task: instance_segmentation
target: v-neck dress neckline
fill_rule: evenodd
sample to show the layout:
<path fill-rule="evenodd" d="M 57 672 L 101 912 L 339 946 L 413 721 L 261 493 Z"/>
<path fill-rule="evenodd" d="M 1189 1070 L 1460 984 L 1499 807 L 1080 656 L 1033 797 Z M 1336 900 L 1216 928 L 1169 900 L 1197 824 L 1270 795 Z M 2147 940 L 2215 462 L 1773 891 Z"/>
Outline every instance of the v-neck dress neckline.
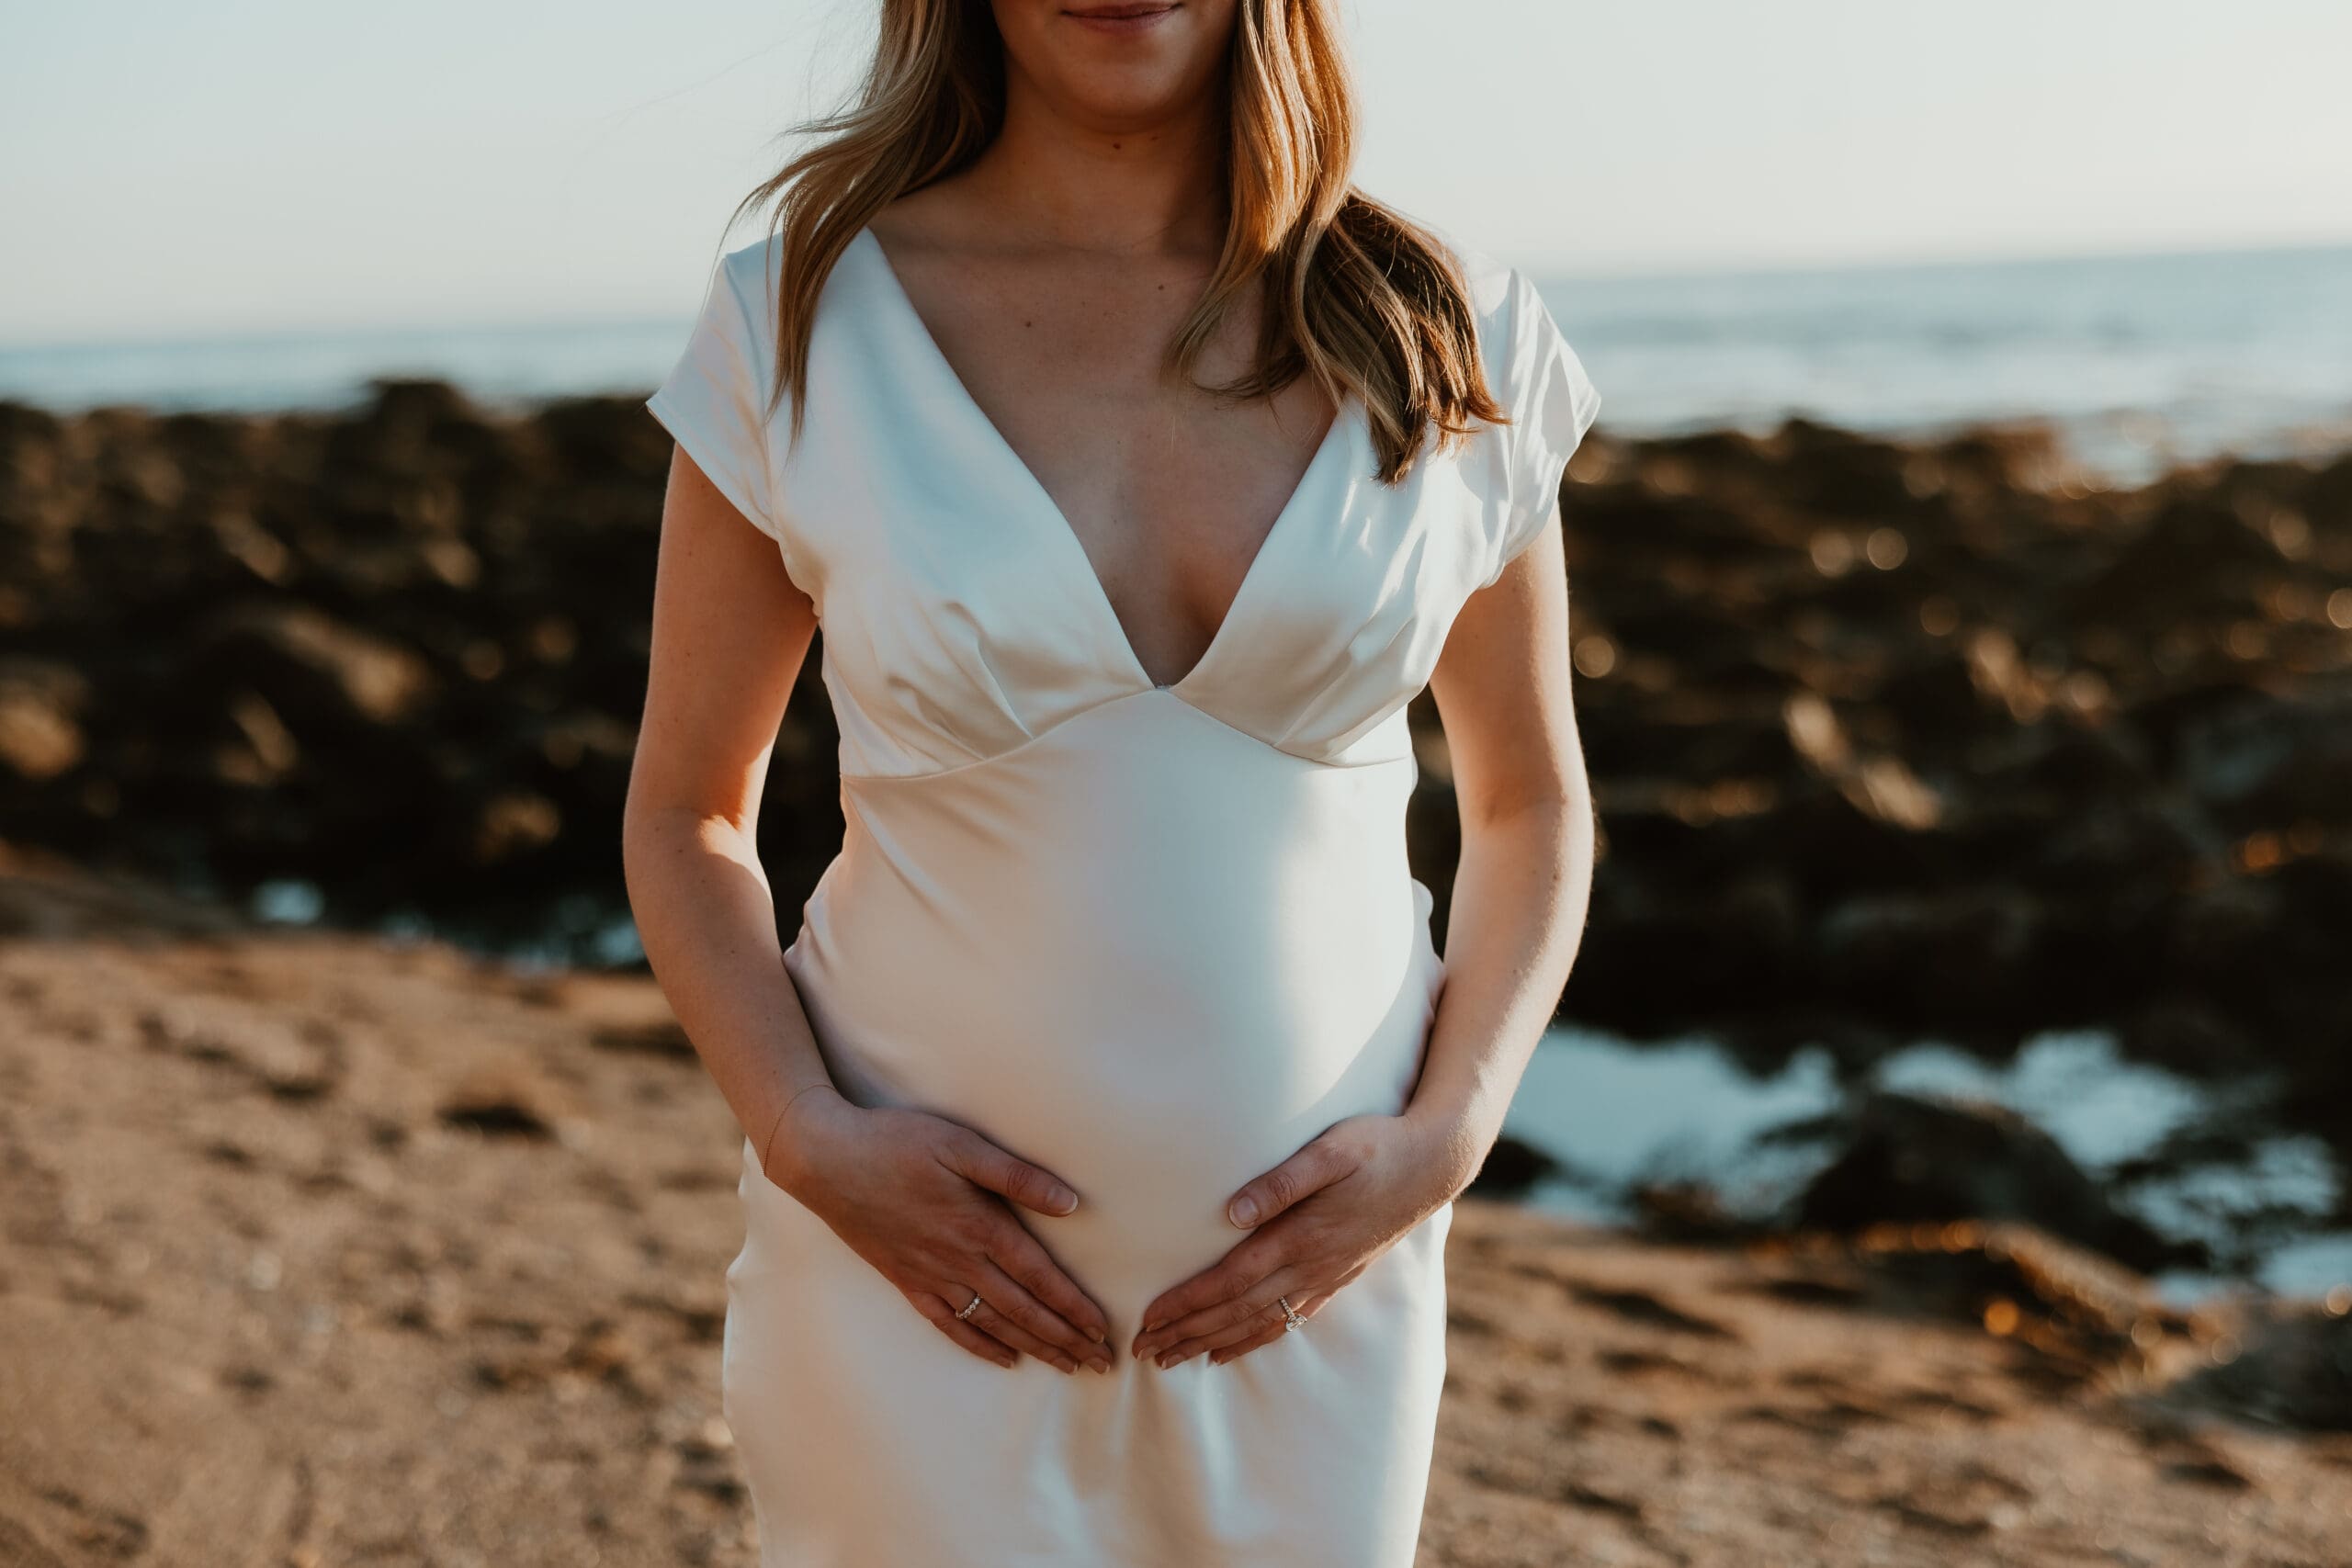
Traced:
<path fill-rule="evenodd" d="M 1354 438 L 1363 428 L 1360 399 L 1343 396 L 1309 460 L 1247 565 L 1234 595 L 1198 659 L 1173 681 L 1159 681 L 1146 666 L 1078 530 L 1035 471 L 976 399 L 922 315 L 876 231 L 868 225 L 858 230 L 851 248 L 862 247 L 883 284 L 882 292 L 959 413 L 967 420 L 1028 498 L 1029 508 L 1055 538 L 1052 547 L 1073 567 L 1080 594 L 1101 625 L 1110 651 L 1133 678 L 1150 687 L 1182 696 L 1213 672 L 1227 645 L 1246 637 L 1253 599 L 1279 566 L 1278 557 L 1295 516 L 1312 505 L 1321 492 L 1328 469 L 1344 455 L 1352 458 L 1363 445 Z"/>

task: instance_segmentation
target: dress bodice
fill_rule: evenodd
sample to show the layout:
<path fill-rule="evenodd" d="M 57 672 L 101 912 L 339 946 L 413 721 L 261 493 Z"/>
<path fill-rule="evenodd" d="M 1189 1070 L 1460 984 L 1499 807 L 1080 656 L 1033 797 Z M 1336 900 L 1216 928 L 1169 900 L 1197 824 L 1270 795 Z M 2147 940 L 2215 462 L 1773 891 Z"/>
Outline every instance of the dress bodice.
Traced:
<path fill-rule="evenodd" d="M 816 604 L 845 776 L 903 778 L 998 758 L 1101 705 L 1159 686 L 1139 662 L 1080 542 L 1046 491 L 957 380 L 870 230 L 861 230 L 825 280 L 811 329 L 803 437 L 790 445 L 788 405 L 765 415 L 782 244 L 773 238 L 729 253 L 714 272 L 686 351 L 648 405 L 715 484 L 779 549 L 790 576 Z M 1382 484 L 1363 408 L 1348 399 L 1261 546 L 1204 657 L 1164 691 L 1225 726 L 1303 760 L 1346 765 L 1407 755 L 1404 707 L 1427 684 L 1458 610 L 1551 522 L 1564 465 L 1594 420 L 1600 398 L 1530 280 L 1517 268 L 1457 244 L 1490 389 L 1513 423 L 1486 425 L 1451 451 L 1425 450 L 1398 484 Z"/>

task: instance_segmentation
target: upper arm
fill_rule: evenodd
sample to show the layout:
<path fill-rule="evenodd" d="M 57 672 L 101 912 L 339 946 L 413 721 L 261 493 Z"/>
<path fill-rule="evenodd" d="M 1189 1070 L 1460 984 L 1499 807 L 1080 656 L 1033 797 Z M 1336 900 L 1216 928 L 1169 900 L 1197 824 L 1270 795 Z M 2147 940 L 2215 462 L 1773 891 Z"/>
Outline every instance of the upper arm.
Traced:
<path fill-rule="evenodd" d="M 646 703 L 631 773 L 629 812 L 677 807 L 749 826 L 755 820 L 770 753 L 818 624 L 815 604 L 791 577 L 775 543 L 750 523 L 682 445 L 674 453 L 665 497 L 656 569 Z"/>
<path fill-rule="evenodd" d="M 1430 682 L 1445 730 L 1457 802 L 1466 822 L 1500 817 L 1532 801 L 1579 797 L 1588 786 L 1571 699 L 1568 589 L 1562 530 L 1550 526 L 1539 530 L 1491 583 L 1470 596 L 1456 617 Z"/>

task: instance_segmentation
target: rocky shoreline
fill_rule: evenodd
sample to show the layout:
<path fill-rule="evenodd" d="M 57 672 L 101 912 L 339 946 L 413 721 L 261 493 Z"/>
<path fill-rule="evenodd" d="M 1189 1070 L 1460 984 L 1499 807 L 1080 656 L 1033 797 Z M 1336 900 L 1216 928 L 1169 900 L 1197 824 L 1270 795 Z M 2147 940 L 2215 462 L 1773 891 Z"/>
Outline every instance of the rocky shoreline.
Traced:
<path fill-rule="evenodd" d="M 753 1523 L 718 1396 L 727 1261 L 741 1238 L 736 1130 L 650 978 L 519 966 L 435 942 L 257 928 L 243 916 L 13 852 L 0 861 L 0 1562 L 43 1568 L 159 1563 L 750 1566 Z M 1449 1245 L 1449 1374 L 1420 1562 L 1430 1568 L 1553 1568 L 1563 1562 L 1650 1565 L 2235 1564 L 2338 1568 L 2352 1533 L 2352 1288 L 2319 1303 L 2241 1298 L 2182 1312 L 2157 1302 L 2134 1272 L 2037 1226 L 2014 1223 L 1818 1224 L 1757 1234 L 1663 1201 L 1642 1234 L 1580 1225 L 1467 1197 Z"/>
<path fill-rule="evenodd" d="M 1905 445 L 1792 421 L 1775 434 L 1623 442 L 1598 431 L 1575 462 L 1568 529 L 1582 720 L 1607 856 L 1565 1016 L 1637 1037 L 1695 1030 L 1720 1037 L 1761 1066 L 1814 1040 L 1857 1065 L 1921 1035 L 2001 1054 L 2027 1032 L 2081 1022 L 2116 1027 L 2132 1055 L 2192 1074 L 2276 1071 L 2278 1111 L 2352 1155 L 2352 1000 L 2342 933 L 2352 925 L 2352 452 L 2324 463 L 2212 461 L 2121 491 L 2075 472 L 2048 430 L 2015 426 Z M 437 382 L 388 382 L 351 412 L 265 417 L 0 412 L 0 837 L 202 893 L 344 924 L 430 929 L 500 951 L 537 943 L 584 959 L 627 952 L 616 828 L 639 708 L 666 436 L 633 399 L 594 399 L 496 416 Z M 761 845 L 786 926 L 839 840 L 831 719 L 812 660 L 777 746 Z M 1415 709 L 1426 775 L 1411 818 L 1415 862 L 1444 903 L 1454 836 L 1442 739 L 1427 697 Z"/>

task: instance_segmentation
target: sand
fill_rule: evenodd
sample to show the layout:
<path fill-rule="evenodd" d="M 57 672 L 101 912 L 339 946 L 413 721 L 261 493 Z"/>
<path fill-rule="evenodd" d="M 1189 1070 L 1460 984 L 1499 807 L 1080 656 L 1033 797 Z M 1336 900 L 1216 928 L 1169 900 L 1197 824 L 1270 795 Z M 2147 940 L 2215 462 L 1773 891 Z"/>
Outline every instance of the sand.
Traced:
<path fill-rule="evenodd" d="M 250 928 L 211 911 L 21 864 L 0 889 L 0 1565 L 751 1564 L 754 1529 L 718 1398 L 725 1265 L 739 1243 L 735 1129 L 650 979 L 514 969 L 440 944 Z M 1452 1246 L 1451 1372 L 1421 1559 L 1426 1565 L 2103 1563 L 2312 1567 L 2352 1562 L 2352 1434 L 2297 1433 L 2214 1413 L 2180 1391 L 2114 1373 L 1936 1306 L 1866 1254 L 1773 1244 L 1681 1245 L 1465 1198 Z"/>

